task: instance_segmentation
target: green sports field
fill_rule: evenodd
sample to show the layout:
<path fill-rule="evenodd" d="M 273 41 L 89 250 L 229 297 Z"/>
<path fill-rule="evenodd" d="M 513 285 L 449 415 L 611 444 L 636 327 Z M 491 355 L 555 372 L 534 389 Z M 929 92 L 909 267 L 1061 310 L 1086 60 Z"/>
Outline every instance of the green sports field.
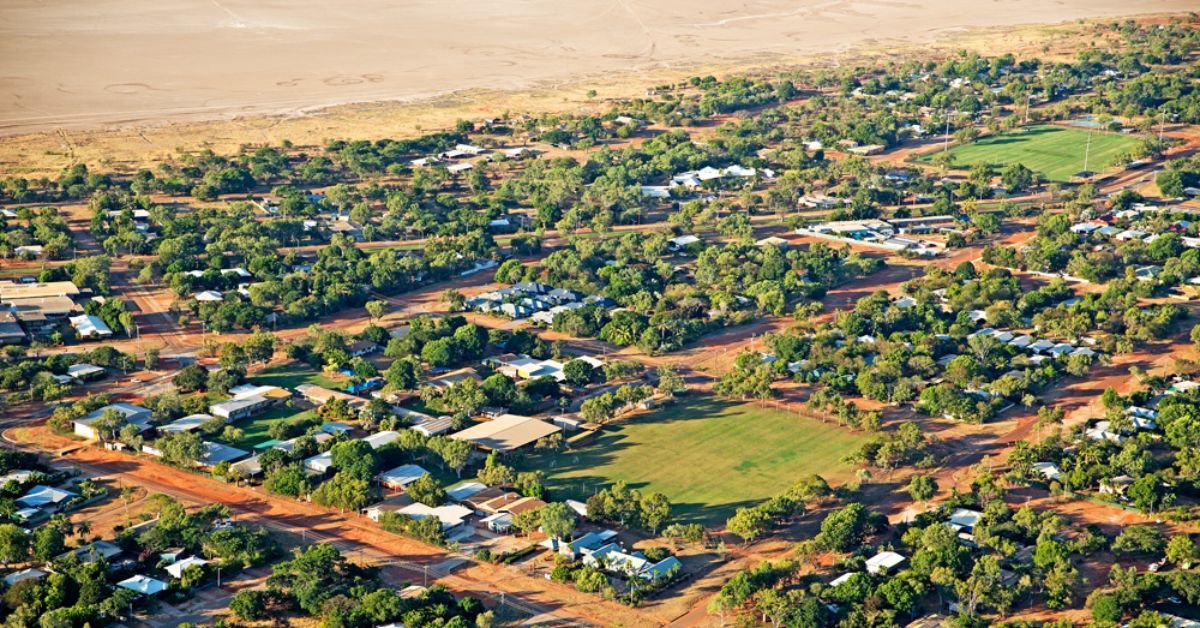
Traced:
<path fill-rule="evenodd" d="M 705 397 L 688 397 L 671 406 L 604 430 L 599 436 L 572 451 L 554 454 L 532 453 L 519 463 L 521 470 L 540 469 L 547 473 L 549 487 L 557 498 L 570 497 L 584 499 L 598 489 L 620 479 L 645 492 L 661 491 L 675 504 L 675 512 L 682 520 L 721 523 L 738 507 L 752 504 L 781 492 L 802 475 L 818 473 L 834 484 L 850 479 L 853 469 L 839 460 L 867 439 L 864 435 L 751 403 L 724 402 Z"/>
<path fill-rule="evenodd" d="M 1083 169 L 1084 155 L 1089 131 L 1082 129 L 1044 125 L 1031 127 L 1020 131 L 985 137 L 968 144 L 951 147 L 949 152 L 953 158 L 953 167 L 965 169 L 977 163 L 988 163 L 1002 165 L 1021 163 L 1033 171 L 1042 173 L 1048 181 L 1065 182 Z M 1093 131 L 1087 168 L 1094 172 L 1102 172 L 1114 166 L 1116 156 L 1133 148 L 1140 141 L 1138 137 L 1107 132 Z M 923 161 L 930 161 L 937 152 L 924 156 Z"/>

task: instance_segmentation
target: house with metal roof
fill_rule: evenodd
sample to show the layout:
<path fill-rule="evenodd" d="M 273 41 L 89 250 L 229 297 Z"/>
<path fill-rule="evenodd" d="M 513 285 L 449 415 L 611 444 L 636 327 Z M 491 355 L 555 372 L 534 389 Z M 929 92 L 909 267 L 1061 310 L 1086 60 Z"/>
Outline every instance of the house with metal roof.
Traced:
<path fill-rule="evenodd" d="M 201 413 L 189 415 L 176 420 L 168 424 L 162 425 L 157 428 L 160 433 L 187 432 L 195 431 L 214 418 L 210 415 Z"/>
<path fill-rule="evenodd" d="M 165 571 L 176 579 L 182 579 L 184 574 L 189 567 L 196 566 L 202 568 L 210 562 L 210 561 L 194 556 L 192 556 L 178 561 L 166 567 Z"/>
<path fill-rule="evenodd" d="M 68 319 L 72 326 L 74 327 L 80 338 L 90 339 L 107 338 L 113 335 L 112 331 L 100 317 L 91 315 L 80 315 Z"/>
<path fill-rule="evenodd" d="M 249 452 L 233 447 L 219 443 L 205 441 L 202 445 L 200 456 L 197 459 L 197 464 L 206 467 L 212 467 L 223 462 L 229 462 L 231 463 L 249 456 Z"/>
<path fill-rule="evenodd" d="M 221 401 L 209 406 L 209 412 L 214 416 L 224 419 L 228 422 L 240 420 L 260 413 L 270 406 L 272 402 L 264 397 L 254 396 L 243 397 Z"/>
<path fill-rule="evenodd" d="M 890 572 L 895 568 L 906 561 L 905 557 L 893 551 L 882 551 L 867 559 L 865 565 L 868 572 L 872 574 L 885 574 Z"/>
<path fill-rule="evenodd" d="M 140 574 L 139 574 L 118 582 L 116 586 L 134 591 L 145 596 L 155 596 L 162 592 L 168 588 L 168 584 L 160 580 Z"/>
<path fill-rule="evenodd" d="M 114 411 L 122 415 L 127 423 L 133 425 L 143 432 L 151 428 L 152 413 L 148 409 L 128 403 L 118 402 L 100 408 L 73 422 L 74 434 L 90 439 L 99 439 L 99 433 L 91 426 L 109 411 Z"/>
<path fill-rule="evenodd" d="M 376 480 L 382 485 L 393 490 L 403 490 L 405 487 L 428 473 L 423 467 L 413 464 L 406 464 L 381 473 L 376 476 Z"/>

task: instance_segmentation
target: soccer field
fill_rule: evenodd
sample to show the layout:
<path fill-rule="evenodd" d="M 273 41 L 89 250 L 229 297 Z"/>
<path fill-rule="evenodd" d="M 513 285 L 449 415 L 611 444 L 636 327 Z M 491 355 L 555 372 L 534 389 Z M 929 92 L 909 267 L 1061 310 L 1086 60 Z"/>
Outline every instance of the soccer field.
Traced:
<path fill-rule="evenodd" d="M 817 473 L 836 484 L 851 478 L 853 468 L 839 460 L 869 438 L 838 427 L 750 403 L 725 402 L 706 397 L 688 397 L 671 406 L 605 430 L 600 435 L 574 451 L 552 454 L 538 453 L 527 456 L 519 465 L 522 470 L 544 469 L 554 499 L 584 499 L 598 489 L 621 479 L 644 492 L 662 492 L 669 497 L 680 520 L 720 524 L 738 507 L 752 504 L 780 493 L 802 475 Z"/>
<path fill-rule="evenodd" d="M 1014 132 L 985 137 L 971 143 L 950 148 L 949 152 L 953 158 L 953 167 L 966 168 L 978 163 L 990 163 L 998 165 L 1021 163 L 1033 171 L 1042 173 L 1048 181 L 1065 182 L 1083 169 L 1085 148 L 1088 140 L 1088 130 L 1045 125 Z M 1141 141 L 1135 136 L 1096 131 L 1092 132 L 1088 163 L 1088 169 L 1094 172 L 1102 172 L 1113 166 L 1116 156 L 1133 148 Z M 930 161 L 937 152 L 924 156 L 923 161 Z"/>

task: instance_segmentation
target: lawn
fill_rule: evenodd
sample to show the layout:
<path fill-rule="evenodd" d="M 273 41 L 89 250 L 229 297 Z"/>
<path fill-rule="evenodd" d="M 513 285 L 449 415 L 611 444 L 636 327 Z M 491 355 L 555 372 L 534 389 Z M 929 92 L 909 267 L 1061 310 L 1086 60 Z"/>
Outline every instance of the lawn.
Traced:
<path fill-rule="evenodd" d="M 971 143 L 949 148 L 955 168 L 968 168 L 975 163 L 990 163 L 1000 165 L 1021 163 L 1032 170 L 1043 174 L 1049 181 L 1066 182 L 1083 169 L 1085 147 L 1088 140 L 1088 130 L 1045 125 L 1032 127 L 1020 131 L 985 137 Z M 1094 172 L 1102 172 L 1112 167 L 1118 155 L 1133 148 L 1140 140 L 1135 136 L 1093 131 L 1087 168 Z M 930 161 L 937 152 L 924 156 L 925 161 Z"/>
<path fill-rule="evenodd" d="M 277 422 L 298 422 L 311 419 L 315 414 L 313 410 L 301 410 L 280 405 L 272 408 L 268 411 L 254 417 L 234 422 L 232 425 L 243 430 L 243 437 L 236 441 L 228 441 L 217 439 L 229 445 L 246 450 L 252 450 L 255 445 L 272 439 L 268 433 L 269 426 Z"/>
<path fill-rule="evenodd" d="M 555 454 L 539 453 L 527 455 L 519 464 L 520 469 L 543 469 L 548 475 L 547 484 L 556 496 L 583 499 L 600 488 L 621 479 L 645 492 L 661 491 L 670 498 L 680 519 L 720 524 L 737 508 L 777 495 L 803 474 L 820 474 L 832 483 L 850 478 L 852 468 L 839 460 L 867 439 L 838 427 L 750 403 L 723 402 L 706 397 L 688 397 L 666 408 L 607 429 L 577 450 Z"/>
<path fill-rule="evenodd" d="M 298 362 L 291 362 L 286 364 L 271 367 L 249 377 L 247 382 L 257 385 L 274 385 L 290 390 L 301 384 L 311 384 L 323 387 L 340 390 L 344 383 L 330 377 L 306 364 Z M 249 450 L 257 444 L 271 439 L 267 432 L 271 424 L 282 421 L 297 422 L 309 419 L 314 415 L 313 411 L 277 405 L 264 413 L 232 424 L 244 431 L 243 439 L 225 444 Z"/>
<path fill-rule="evenodd" d="M 297 385 L 309 384 L 341 391 L 347 379 L 338 374 L 335 379 L 301 362 L 290 362 L 285 364 L 271 367 L 250 376 L 247 380 L 256 385 L 273 385 L 293 391 Z"/>

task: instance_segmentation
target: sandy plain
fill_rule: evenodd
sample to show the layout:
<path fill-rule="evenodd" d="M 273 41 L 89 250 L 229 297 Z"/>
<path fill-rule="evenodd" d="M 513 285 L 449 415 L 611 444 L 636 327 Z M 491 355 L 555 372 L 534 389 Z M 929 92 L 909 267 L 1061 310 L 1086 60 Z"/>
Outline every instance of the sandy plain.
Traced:
<path fill-rule="evenodd" d="M 884 55 L 904 47 L 943 45 L 991 28 L 994 41 L 1019 46 L 1028 35 L 1016 26 L 1192 10 L 1195 0 L 637 0 L 201 0 L 7 0 L 0 4 L 0 136 L 4 136 L 0 172 L 31 174 L 48 151 L 63 159 L 131 165 L 120 150 L 80 154 L 73 133 L 116 130 L 132 134 L 145 158 L 196 145 L 194 133 L 143 135 L 147 129 L 206 121 L 238 122 L 238 126 L 204 128 L 206 145 L 282 140 L 279 122 L 335 113 L 356 102 L 352 118 L 381 114 L 390 119 L 395 110 L 434 103 L 440 113 L 453 106 L 483 115 L 548 108 L 551 102 L 590 102 L 581 95 L 594 87 L 602 98 L 638 95 L 649 85 L 680 78 L 692 71 L 729 71 L 798 61 L 837 63 L 839 54 L 869 49 Z M 289 139 L 316 142 L 346 128 L 335 119 L 329 124 L 306 126 Z M 444 116 L 419 109 L 405 113 L 406 131 L 443 125 Z M 515 98 L 515 94 L 539 94 L 545 101 Z M 381 132 L 401 131 L 386 123 Z"/>

